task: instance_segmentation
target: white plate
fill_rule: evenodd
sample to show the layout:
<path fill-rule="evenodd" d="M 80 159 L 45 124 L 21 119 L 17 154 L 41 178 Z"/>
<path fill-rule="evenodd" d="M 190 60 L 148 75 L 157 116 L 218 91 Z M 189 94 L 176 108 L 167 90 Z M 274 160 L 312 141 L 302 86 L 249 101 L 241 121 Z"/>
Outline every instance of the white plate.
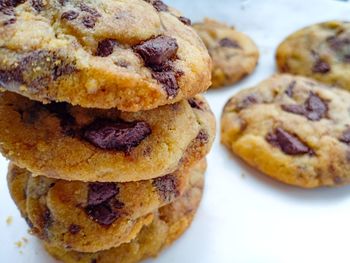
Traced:
<path fill-rule="evenodd" d="M 334 262 L 350 262 L 349 246 L 350 230 L 350 187 L 335 189 L 303 190 L 283 185 L 272 180 L 249 168 L 226 151 L 217 139 L 209 158 L 205 195 L 200 209 L 192 226 L 181 239 L 159 256 L 155 261 L 167 263 L 176 262 L 188 263 L 199 262 L 265 263 Z M 275 69 L 274 54 L 276 46 L 285 36 L 302 27 L 313 23 L 333 19 L 349 19 L 350 4 L 331 0 L 257 0 L 253 1 L 223 0 L 168 0 L 169 4 L 175 6 L 194 21 L 199 20 L 206 16 L 215 18 L 235 25 L 237 29 L 249 34 L 258 44 L 261 54 L 259 65 L 255 73 L 235 87 L 208 92 L 207 97 L 218 119 L 224 104 L 229 97 L 242 88 L 251 86 L 273 73 Z M 27 233 L 27 226 L 21 218 L 8 193 L 5 176 L 7 168 L 6 160 L 0 159 L 0 166 L 2 174 L 0 180 L 0 262 L 33 263 L 54 262 L 44 251 L 37 240 Z M 19 249 L 15 243 L 24 237 L 30 240 Z M 14 217 L 12 224 L 8 225 L 5 220 L 10 216 Z"/>

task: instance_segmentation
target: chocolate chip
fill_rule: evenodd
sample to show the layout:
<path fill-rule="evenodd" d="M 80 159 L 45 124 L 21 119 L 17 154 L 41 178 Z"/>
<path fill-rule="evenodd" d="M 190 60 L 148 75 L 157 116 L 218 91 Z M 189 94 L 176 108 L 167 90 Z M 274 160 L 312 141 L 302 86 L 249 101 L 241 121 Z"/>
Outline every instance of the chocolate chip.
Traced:
<path fill-rule="evenodd" d="M 344 142 L 342 143 L 350 144 L 350 127 L 349 127 L 344 131 L 339 139 L 339 141 Z"/>
<path fill-rule="evenodd" d="M 180 16 L 179 19 L 183 24 L 187 25 L 191 25 L 192 23 L 190 19 L 183 16 Z"/>
<path fill-rule="evenodd" d="M 227 38 L 224 38 L 219 41 L 219 45 L 222 47 L 235 48 L 241 48 L 241 46 L 235 41 L 231 39 Z"/>
<path fill-rule="evenodd" d="M 69 10 L 71 11 L 67 11 L 63 13 L 62 13 L 61 18 L 62 20 L 66 19 L 64 20 L 68 20 L 70 21 L 76 19 L 79 15 L 79 13 L 73 10 Z"/>
<path fill-rule="evenodd" d="M 325 117 L 326 117 L 328 110 L 328 104 L 317 95 L 313 93 L 311 93 L 308 98 L 305 102 L 304 105 L 283 105 L 281 106 L 284 111 L 290 112 L 296 114 L 305 116 L 307 118 L 312 121 L 318 121 Z"/>
<path fill-rule="evenodd" d="M 31 0 L 30 2 L 32 6 L 37 12 L 41 12 L 44 8 L 44 4 L 42 0 Z"/>
<path fill-rule="evenodd" d="M 163 11 L 165 12 L 169 10 L 168 6 L 166 4 L 159 0 L 144 0 L 147 2 L 152 4 L 155 9 L 159 12 Z"/>
<path fill-rule="evenodd" d="M 307 112 L 304 106 L 305 105 L 288 104 L 286 105 L 281 105 L 281 106 L 284 111 L 296 114 L 301 115 L 307 116 Z"/>
<path fill-rule="evenodd" d="M 201 144 L 205 144 L 209 142 L 209 136 L 207 132 L 207 131 L 202 129 L 202 131 L 201 129 L 195 139 L 196 140 L 200 142 Z"/>
<path fill-rule="evenodd" d="M 12 24 L 14 24 L 16 22 L 16 18 L 10 18 L 10 19 L 4 22 L 3 25 L 6 26 Z"/>
<path fill-rule="evenodd" d="M 327 41 L 332 50 L 338 51 L 345 47 L 350 45 L 350 39 L 348 38 L 341 38 L 336 36 L 332 36 L 328 38 L 327 37 Z"/>
<path fill-rule="evenodd" d="M 195 98 L 190 98 L 192 99 L 188 99 L 188 102 L 192 108 L 198 109 L 201 110 L 205 110 L 205 106 L 204 102 L 199 100 Z"/>
<path fill-rule="evenodd" d="M 271 144 L 275 146 L 280 148 L 283 152 L 289 155 L 296 155 L 309 154 L 313 154 L 313 151 L 306 145 L 296 136 L 288 132 L 281 128 L 276 128 L 273 133 L 269 133 L 266 137 L 266 140 Z"/>
<path fill-rule="evenodd" d="M 164 201 L 169 202 L 179 196 L 179 192 L 177 188 L 177 180 L 175 176 L 171 175 L 165 175 L 167 176 L 160 177 L 153 180 L 153 184 L 156 188 L 160 196 Z"/>
<path fill-rule="evenodd" d="M 292 98 L 293 97 L 294 89 L 296 85 L 296 81 L 295 80 L 290 83 L 285 91 L 285 94 L 290 97 Z"/>
<path fill-rule="evenodd" d="M 145 63 L 148 67 L 158 66 L 163 64 L 169 60 L 175 58 L 178 49 L 178 45 L 176 39 L 166 36 L 161 35 L 146 41 L 134 47 L 135 52 L 137 52 L 143 59 Z"/>
<path fill-rule="evenodd" d="M 97 259 L 93 259 L 92 258 L 91 263 L 97 263 Z"/>
<path fill-rule="evenodd" d="M 52 225 L 53 221 L 50 210 L 47 208 L 46 208 L 42 217 L 43 222 L 45 231 L 47 231 L 48 228 Z"/>
<path fill-rule="evenodd" d="M 88 194 L 88 199 L 87 201 L 88 205 L 98 205 L 110 199 L 111 198 L 116 196 L 119 192 L 119 188 L 117 187 L 115 183 L 91 183 L 87 186 L 89 187 Z"/>
<path fill-rule="evenodd" d="M 0 10 L 2 13 L 4 8 L 5 9 L 12 7 L 12 8 L 16 7 L 21 4 L 25 2 L 27 0 L 0 0 Z"/>
<path fill-rule="evenodd" d="M 164 89 L 167 94 L 168 99 L 172 99 L 176 97 L 178 93 L 179 89 L 179 88 L 176 77 L 174 73 L 175 72 L 168 71 L 164 71 L 166 72 L 152 72 L 152 76 L 160 83 L 162 84 Z"/>
<path fill-rule="evenodd" d="M 81 11 L 87 12 L 88 13 L 97 18 L 97 17 L 101 17 L 101 14 L 94 8 L 89 6 L 84 3 L 81 3 L 80 6 Z"/>
<path fill-rule="evenodd" d="M 123 151 L 127 153 L 132 149 L 137 146 L 146 138 L 152 133 L 151 128 L 145 121 L 126 122 L 122 120 L 117 120 L 115 121 L 102 119 L 98 119 L 86 128 L 83 134 L 83 138 L 92 144 L 102 149 L 112 150 Z"/>
<path fill-rule="evenodd" d="M 106 57 L 112 54 L 113 52 L 114 47 L 117 43 L 115 40 L 111 39 L 104 39 L 98 43 L 98 48 L 97 46 L 96 54 L 94 55 L 102 57 Z"/>
<path fill-rule="evenodd" d="M 88 206 L 85 209 L 85 210 L 89 217 L 96 222 L 101 225 L 106 226 L 113 224 L 121 215 L 118 211 L 114 211 L 108 203 L 103 203 L 98 205 L 92 206 L 94 205 Z"/>
<path fill-rule="evenodd" d="M 247 96 L 244 99 L 238 103 L 237 104 L 237 109 L 240 110 L 244 109 L 254 104 L 257 104 L 258 102 L 258 100 L 256 94 L 251 94 Z"/>
<path fill-rule="evenodd" d="M 81 228 L 80 226 L 75 224 L 71 224 L 69 227 L 69 229 L 68 229 L 70 233 L 74 235 L 79 233 L 81 229 Z"/>
<path fill-rule="evenodd" d="M 97 20 L 94 16 L 90 15 L 85 15 L 84 17 L 83 15 L 82 21 L 83 25 L 88 28 L 93 28 L 95 25 Z"/>
<path fill-rule="evenodd" d="M 308 113 L 307 116 L 308 119 L 313 121 L 317 121 L 325 117 L 328 111 L 328 107 L 327 103 L 323 100 L 317 95 L 313 93 L 311 93 L 305 103 L 305 106 Z"/>
<path fill-rule="evenodd" d="M 324 74 L 328 73 L 331 69 L 330 65 L 325 61 L 321 59 L 318 58 L 315 62 L 313 66 L 312 71 L 315 73 L 319 73 Z"/>

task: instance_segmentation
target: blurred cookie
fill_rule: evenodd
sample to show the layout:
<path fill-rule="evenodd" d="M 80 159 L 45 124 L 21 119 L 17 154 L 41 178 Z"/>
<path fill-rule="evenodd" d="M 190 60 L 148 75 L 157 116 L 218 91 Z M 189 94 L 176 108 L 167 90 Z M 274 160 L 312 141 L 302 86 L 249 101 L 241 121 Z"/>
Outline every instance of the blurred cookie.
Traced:
<path fill-rule="evenodd" d="M 0 94 L 0 150 L 9 159 L 20 167 L 27 169 L 35 175 L 42 175 L 53 178 L 69 180 L 109 182 L 120 182 L 146 180 L 162 176 L 173 172 L 184 166 L 189 167 L 203 158 L 209 151 L 215 135 L 215 119 L 205 99 L 201 96 L 148 111 L 133 113 L 122 112 L 115 109 L 106 110 L 88 109 L 63 103 L 45 105 L 30 100 L 14 93 L 6 92 Z"/>
<path fill-rule="evenodd" d="M 59 247 L 55 247 L 46 243 L 45 248 L 50 254 L 66 263 L 89 263 L 93 262 L 98 263 L 134 263 L 149 257 L 155 257 L 159 254 L 161 250 L 168 246 L 182 235 L 185 230 L 190 226 L 198 207 L 202 196 L 203 188 L 203 178 L 201 173 L 197 173 L 197 179 L 193 179 L 193 185 L 185 195 L 171 204 L 160 209 L 155 214 L 155 218 L 150 226 L 145 226 L 134 240 L 128 243 L 123 244 L 119 247 L 95 253 L 82 253 L 65 250 Z"/>
<path fill-rule="evenodd" d="M 254 71 L 258 61 L 259 56 L 259 52 L 254 42 L 245 34 L 237 31 L 232 27 L 230 27 L 225 24 L 210 19 L 206 19 L 201 23 L 195 23 L 193 26 L 200 36 L 208 49 L 213 61 L 212 80 L 212 87 L 216 88 L 233 84 L 237 82 Z"/>
<path fill-rule="evenodd" d="M 32 99 L 46 103 L 52 101 L 69 103 L 75 105 L 105 109 L 116 108 L 120 110 L 133 112 L 155 108 L 191 97 L 206 90 L 210 85 L 211 60 L 205 47 L 195 31 L 189 26 L 190 22 L 179 13 L 159 0 L 141 0 L 119 1 L 112 0 L 84 1 L 77 0 L 15 1 L 8 0 L 2 3 L 0 51 L 0 86 L 4 89 L 16 92 Z"/>
<path fill-rule="evenodd" d="M 307 78 L 288 75 L 276 75 L 258 84 L 253 88 L 242 91 L 230 99 L 224 109 L 221 121 L 221 140 L 231 150 L 249 164 L 272 177 L 286 183 L 307 188 L 348 184 L 350 180 L 350 94 L 342 90 L 323 85 Z"/>
<path fill-rule="evenodd" d="M 188 171 L 184 171 L 151 180 L 128 183 L 88 183 L 50 179 L 43 177 L 34 177 L 27 171 L 11 164 L 9 168 L 8 179 L 11 194 L 23 215 L 30 223 L 31 231 L 36 235 L 51 245 L 82 252 L 95 252 L 118 246 L 135 238 L 143 226 L 151 223 L 153 219 L 153 213 L 161 207 L 165 206 L 184 194 L 192 186 L 194 181 L 202 179 L 206 168 L 206 162 L 203 160 Z"/>
<path fill-rule="evenodd" d="M 307 76 L 328 84 L 338 86 L 345 89 L 350 90 L 350 23 L 341 21 L 330 21 L 328 22 L 312 25 L 302 29 L 292 34 L 281 43 L 277 50 L 276 57 L 279 70 L 283 72 Z"/>

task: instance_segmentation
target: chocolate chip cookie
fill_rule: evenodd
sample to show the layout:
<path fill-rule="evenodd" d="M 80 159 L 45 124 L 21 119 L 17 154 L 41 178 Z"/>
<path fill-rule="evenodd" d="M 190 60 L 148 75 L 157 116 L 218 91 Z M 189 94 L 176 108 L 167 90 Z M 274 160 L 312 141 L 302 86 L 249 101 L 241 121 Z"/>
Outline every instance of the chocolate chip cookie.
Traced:
<path fill-rule="evenodd" d="M 294 74 L 307 76 L 328 84 L 338 86 L 345 89 L 350 90 L 350 60 L 350 23 L 341 21 L 330 21 L 328 22 L 312 25 L 302 29 L 294 33 L 281 43 L 277 50 L 276 56 L 278 67 L 280 71 Z"/>
<path fill-rule="evenodd" d="M 202 160 L 188 171 L 181 171 L 151 180 L 128 183 L 88 183 L 51 179 L 44 177 L 34 177 L 26 170 L 10 164 L 8 176 L 9 187 L 12 196 L 31 228 L 31 232 L 52 245 L 81 252 L 95 252 L 118 246 L 133 239 L 139 232 L 144 225 L 148 225 L 153 219 L 153 212 L 172 202 L 184 194 L 188 189 L 192 187 L 193 181 L 198 179 L 198 175 L 203 176 L 206 168 L 206 161 Z"/>
<path fill-rule="evenodd" d="M 128 1 L 106 0 L 89 1 L 73 0 L 2 0 L 0 6 L 0 85 L 3 89 L 16 92 L 35 100 L 47 103 L 52 101 L 69 103 L 75 105 L 105 109 L 116 108 L 120 110 L 134 112 L 153 108 L 191 97 L 206 90 L 210 85 L 211 60 L 204 45 L 190 25 L 190 20 L 184 17 L 178 12 L 159 0 L 132 0 Z"/>
<path fill-rule="evenodd" d="M 257 64 L 259 56 L 259 52 L 257 47 L 251 38 L 229 26 L 211 19 L 205 19 L 203 22 L 194 24 L 193 26 L 204 42 L 209 51 L 209 53 L 213 60 L 212 81 L 212 87 L 216 88 L 229 85 L 232 85 L 253 72 Z"/>
<path fill-rule="evenodd" d="M 203 178 L 202 174 L 197 172 L 197 179 L 193 179 L 193 185 L 185 195 L 176 201 L 160 209 L 155 214 L 155 218 L 150 226 L 145 226 L 134 240 L 128 243 L 123 244 L 119 247 L 95 253 L 82 253 L 65 250 L 59 247 L 56 247 L 46 243 L 45 248 L 50 254 L 66 263 L 89 263 L 93 262 L 98 263 L 133 263 L 149 257 L 156 257 L 162 249 L 168 246 L 182 235 L 183 232 L 190 226 L 201 199 L 203 188 Z"/>
<path fill-rule="evenodd" d="M 30 100 L 20 95 L 9 92 L 5 92 L 0 95 L 0 150 L 9 159 L 20 167 L 27 169 L 35 175 L 43 175 L 52 178 L 90 182 L 119 182 L 145 180 L 154 178 L 169 174 L 177 170 L 182 166 L 190 166 L 202 159 L 209 151 L 215 135 L 215 119 L 208 105 L 203 97 L 199 96 L 171 105 L 167 105 L 153 110 L 134 113 L 121 112 L 115 109 L 106 110 L 88 109 L 63 103 L 54 103 L 46 105 Z"/>
<path fill-rule="evenodd" d="M 221 141 L 238 156 L 254 167 L 272 177 L 286 183 L 307 188 L 348 184 L 350 180 L 350 94 L 340 89 L 329 87 L 304 77 L 285 75 L 276 75 L 262 82 L 253 88 L 242 91 L 230 99 L 224 109 L 221 121 Z"/>

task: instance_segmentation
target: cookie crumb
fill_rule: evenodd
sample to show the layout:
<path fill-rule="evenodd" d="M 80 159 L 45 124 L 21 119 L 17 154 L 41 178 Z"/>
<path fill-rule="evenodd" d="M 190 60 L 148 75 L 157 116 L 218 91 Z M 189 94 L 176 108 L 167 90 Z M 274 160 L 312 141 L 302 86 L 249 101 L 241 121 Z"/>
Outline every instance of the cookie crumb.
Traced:
<path fill-rule="evenodd" d="M 15 245 L 19 248 L 21 248 L 23 246 L 23 242 L 21 240 L 16 242 L 15 241 Z"/>
<path fill-rule="evenodd" d="M 9 225 L 11 225 L 13 222 L 13 217 L 12 216 L 8 216 L 6 220 L 6 224 Z"/>

